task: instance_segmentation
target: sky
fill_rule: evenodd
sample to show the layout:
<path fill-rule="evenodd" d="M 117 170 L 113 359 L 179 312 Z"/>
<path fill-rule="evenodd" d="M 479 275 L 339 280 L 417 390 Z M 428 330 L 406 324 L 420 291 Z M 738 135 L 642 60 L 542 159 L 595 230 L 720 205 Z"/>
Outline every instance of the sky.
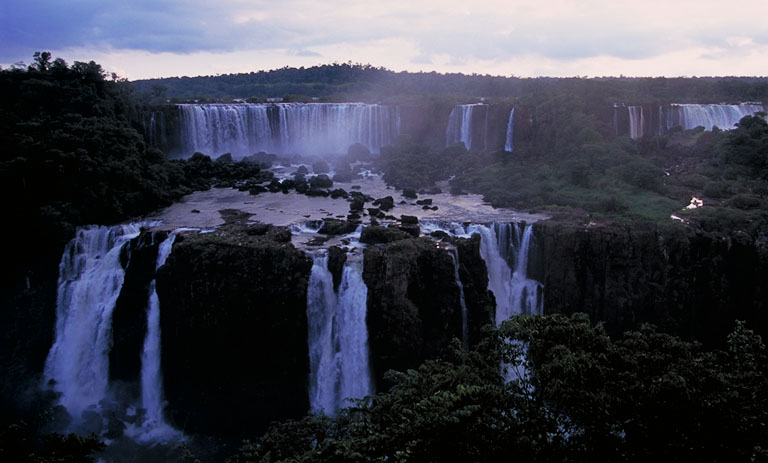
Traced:
<path fill-rule="evenodd" d="M 156 77 L 211 75 L 346 62 L 369 64 L 398 71 L 454 72 L 526 77 L 545 76 L 768 76 L 768 4 L 763 0 L 712 1 L 708 0 L 609 0 L 268 0 L 2 0 L 0 7 L 0 65 L 5 69 L 17 62 L 31 63 L 34 51 L 49 51 L 69 62 L 94 60 L 108 71 L 132 80 Z"/>

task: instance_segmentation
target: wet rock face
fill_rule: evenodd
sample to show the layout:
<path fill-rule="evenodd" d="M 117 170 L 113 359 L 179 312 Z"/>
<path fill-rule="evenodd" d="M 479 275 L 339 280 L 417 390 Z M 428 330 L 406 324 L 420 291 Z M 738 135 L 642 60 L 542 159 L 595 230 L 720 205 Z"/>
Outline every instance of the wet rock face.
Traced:
<path fill-rule="evenodd" d="M 378 389 L 382 390 L 390 386 L 383 381 L 383 374 L 390 369 L 403 370 L 416 367 L 425 360 L 439 357 L 446 352 L 453 338 L 462 339 L 462 317 L 459 299 L 459 289 L 456 284 L 453 261 L 447 249 L 441 249 L 432 239 L 400 239 L 384 246 L 370 247 L 365 250 L 363 279 L 368 287 L 368 311 L 367 320 L 371 358 Z M 477 331 L 482 324 L 493 322 L 492 313 L 484 321 L 480 315 L 487 312 L 492 300 L 488 298 L 488 293 L 475 287 L 483 282 L 471 282 L 472 296 L 467 298 L 468 311 L 472 314 L 470 331 Z M 482 269 L 471 264 L 474 270 L 482 273 L 486 270 L 483 263 Z"/>
<path fill-rule="evenodd" d="M 746 320 L 751 328 L 764 335 L 768 333 L 768 291 L 764 288 L 768 277 L 768 258 L 755 241 L 746 236 L 716 237 L 681 230 L 661 232 L 655 229 L 620 228 L 586 229 L 553 224 L 541 223 L 535 226 L 536 241 L 543 256 L 539 277 L 545 286 L 545 313 L 586 311 L 594 320 L 604 321 L 610 333 L 617 334 L 625 330 L 637 328 L 640 323 L 652 323 L 669 332 L 707 343 L 722 342 L 733 327 L 733 319 Z"/>
<path fill-rule="evenodd" d="M 202 235 L 179 236 L 166 265 L 158 270 L 157 287 L 161 307 L 162 359 L 168 415 L 171 422 L 186 432 L 233 436 L 263 432 L 270 421 L 302 416 L 308 409 L 306 382 L 308 372 L 306 302 L 311 261 L 290 244 L 277 242 L 269 233 L 261 237 L 223 231 Z"/>
<path fill-rule="evenodd" d="M 139 381 L 141 366 L 141 357 L 147 324 L 147 313 L 150 282 L 154 279 L 159 244 L 167 237 L 167 232 L 154 232 L 144 231 L 137 237 L 127 243 L 121 250 L 121 257 L 125 271 L 124 281 L 112 315 L 113 345 L 109 355 L 110 365 L 110 380 Z"/>

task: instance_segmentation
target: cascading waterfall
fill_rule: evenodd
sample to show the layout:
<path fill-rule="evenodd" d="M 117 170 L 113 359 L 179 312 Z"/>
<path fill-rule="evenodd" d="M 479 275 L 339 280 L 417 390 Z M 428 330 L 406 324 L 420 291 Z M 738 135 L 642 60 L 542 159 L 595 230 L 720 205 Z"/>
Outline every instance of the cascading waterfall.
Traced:
<path fill-rule="evenodd" d="M 459 257 L 457 249 L 453 249 L 450 254 L 454 265 L 454 276 L 456 284 L 459 289 L 459 297 L 462 319 L 462 341 L 465 348 L 469 347 L 468 324 L 468 316 L 465 296 L 463 284 L 461 281 L 459 273 Z"/>
<path fill-rule="evenodd" d="M 476 108 L 481 107 L 485 110 L 484 120 L 486 125 L 482 136 L 487 137 L 488 105 L 480 103 L 470 104 L 456 105 L 452 110 L 449 116 L 448 124 L 446 130 L 446 147 L 463 141 L 468 151 L 472 148 L 473 142 L 473 115 Z"/>
<path fill-rule="evenodd" d="M 360 143 L 374 153 L 378 153 L 381 147 L 392 144 L 400 132 L 400 116 L 398 107 L 374 104 L 352 103 L 278 103 L 274 104 L 187 104 L 179 105 L 181 124 L 182 155 L 188 156 L 195 152 L 201 152 L 214 156 L 229 152 L 236 157 L 242 157 L 261 151 L 279 154 L 301 154 L 314 155 L 346 153 L 349 146 L 354 143 Z"/>
<path fill-rule="evenodd" d="M 761 104 L 735 104 L 731 105 L 719 104 L 675 104 L 670 107 L 670 114 L 668 117 L 668 128 L 678 125 L 687 130 L 701 126 L 708 131 L 712 130 L 715 126 L 723 130 L 728 130 L 733 129 L 735 124 L 742 118 L 748 115 L 753 115 L 758 112 L 765 111 L 765 106 Z"/>
<path fill-rule="evenodd" d="M 134 437 L 141 442 L 148 442 L 167 441 L 181 437 L 181 434 L 165 422 L 163 411 L 165 405 L 162 384 L 161 355 L 160 306 L 156 288 L 156 280 L 152 280 L 150 284 L 150 292 L 147 315 L 147 330 L 141 359 L 142 363 L 141 376 L 141 407 L 146 410 L 145 418 L 139 431 Z M 169 234 L 167 238 L 159 245 L 156 266 L 156 270 L 164 265 L 171 252 L 176 236 L 181 232 L 193 229 L 177 229 Z"/>
<path fill-rule="evenodd" d="M 493 293 L 496 300 L 496 324 L 499 325 L 513 315 L 520 314 L 543 314 L 543 285 L 535 280 L 528 278 L 527 272 L 530 249 L 533 241 L 533 227 L 530 223 L 523 227 L 518 223 L 494 223 L 490 225 L 472 224 L 466 226 L 456 223 L 445 225 L 425 222 L 421 224 L 424 234 L 439 230 L 460 237 L 469 237 L 476 233 L 481 236 L 480 253 L 486 265 L 489 283 L 488 287 Z"/>
<path fill-rule="evenodd" d="M 629 106 L 628 109 L 629 113 L 630 135 L 631 139 L 636 139 L 640 138 L 645 135 L 645 119 L 643 110 L 643 106 Z"/>
<path fill-rule="evenodd" d="M 491 226 L 477 225 L 470 225 L 467 230 L 469 234 L 480 233 L 481 237 L 481 254 L 487 266 L 489 281 L 489 289 L 493 292 L 496 299 L 496 324 L 499 325 L 513 315 L 520 314 L 541 314 L 543 310 L 543 301 L 541 295 L 542 284 L 527 277 L 528 256 L 532 237 L 532 225 L 527 224 L 521 233 L 520 224 L 503 224 L 495 223 Z"/>
<path fill-rule="evenodd" d="M 312 411 L 332 414 L 346 405 L 345 398 L 362 398 L 373 393 L 373 384 L 370 370 L 366 318 L 367 289 L 356 262 L 345 263 L 338 291 L 334 290 L 332 274 L 328 269 L 328 257 L 323 255 L 314 257 L 309 284 L 307 306 L 309 355 L 310 359 L 310 406 Z"/>
<path fill-rule="evenodd" d="M 514 114 L 515 108 L 513 107 L 510 112 L 507 126 L 506 135 L 505 147 L 505 151 L 510 152 L 514 152 L 514 144 L 513 140 L 514 134 Z"/>
<path fill-rule="evenodd" d="M 108 355 L 112 342 L 112 313 L 124 280 L 125 273 L 120 260 L 120 251 L 124 244 L 139 235 L 142 224 L 132 224 L 114 227 L 92 226 L 77 229 L 75 238 L 70 241 L 65 248 L 59 268 L 55 334 L 55 340 L 46 360 L 44 374 L 46 382 L 54 382 L 54 390 L 60 393 L 59 401 L 75 419 L 79 419 L 86 409 L 97 406 L 107 393 L 109 364 Z"/>

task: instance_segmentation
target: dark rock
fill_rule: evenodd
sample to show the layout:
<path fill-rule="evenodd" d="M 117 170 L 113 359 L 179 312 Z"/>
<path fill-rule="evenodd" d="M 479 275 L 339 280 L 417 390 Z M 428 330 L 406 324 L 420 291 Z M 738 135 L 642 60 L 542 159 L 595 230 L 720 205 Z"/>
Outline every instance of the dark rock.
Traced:
<path fill-rule="evenodd" d="M 282 185 L 279 180 L 275 179 L 272 179 L 270 183 L 266 187 L 269 192 L 275 193 L 281 190 L 282 190 Z"/>
<path fill-rule="evenodd" d="M 361 186 L 359 185 L 355 185 L 351 186 L 351 189 L 356 190 L 360 190 L 361 188 Z"/>
<path fill-rule="evenodd" d="M 419 222 L 418 217 L 414 216 L 405 215 L 401 215 L 401 216 L 400 220 L 402 224 L 407 225 L 411 225 L 418 224 Z"/>
<path fill-rule="evenodd" d="M 430 198 L 425 199 L 417 200 L 416 203 L 418 205 L 423 205 L 421 206 L 428 205 L 432 205 L 433 200 Z"/>
<path fill-rule="evenodd" d="M 443 240 L 448 239 L 452 236 L 441 230 L 437 230 L 430 233 L 430 236 Z"/>
<path fill-rule="evenodd" d="M 354 232 L 357 227 L 357 225 L 344 220 L 332 219 L 326 219 L 323 224 L 318 233 L 330 235 L 337 235 L 346 234 Z"/>
<path fill-rule="evenodd" d="M 420 237 L 420 229 L 418 225 L 402 225 L 398 228 L 401 230 L 416 238 Z"/>
<path fill-rule="evenodd" d="M 408 204 L 405 200 L 401 200 L 399 203 L 400 205 L 404 205 Z"/>
<path fill-rule="evenodd" d="M 121 250 L 121 260 L 125 268 L 125 274 L 122 287 L 112 313 L 112 326 L 113 346 L 109 353 L 109 374 L 111 380 L 136 381 L 140 380 L 141 364 L 141 356 L 146 330 L 146 313 L 151 281 L 155 278 L 155 269 L 159 244 L 167 237 L 167 232 L 155 232 L 143 231 L 139 236 L 129 241 Z"/>
<path fill-rule="evenodd" d="M 256 195 L 260 193 L 268 192 L 267 188 L 257 185 L 255 186 L 254 186 L 249 189 L 249 193 L 252 195 Z"/>
<path fill-rule="evenodd" d="M 262 433 L 271 421 L 302 417 L 308 409 L 306 379 L 308 374 L 306 302 L 308 282 L 312 261 L 289 244 L 275 243 L 274 236 L 256 237 L 221 230 L 210 234 L 192 235 L 175 245 L 166 265 L 157 274 L 157 289 L 161 304 L 162 362 L 168 418 L 188 432 L 230 437 Z"/>
<path fill-rule="evenodd" d="M 594 321 L 603 321 L 608 332 L 616 335 L 645 323 L 655 324 L 663 331 L 709 344 L 722 342 L 733 327 L 733 320 L 744 320 L 758 333 L 768 333 L 768 319 L 765 315 L 768 304 L 768 293 L 762 289 L 768 279 L 768 257 L 752 238 L 712 236 L 683 229 L 660 230 L 653 227 L 632 227 L 608 226 L 588 228 L 554 223 L 536 223 L 534 227 L 535 243 L 540 257 L 529 261 L 529 273 L 544 284 L 545 312 L 553 313 L 587 312 Z"/>
<path fill-rule="evenodd" d="M 343 268 L 347 258 L 346 252 L 341 248 L 337 246 L 333 246 L 328 249 L 328 271 L 332 274 L 333 280 L 334 290 L 337 291 L 341 282 L 343 274 Z"/>
<path fill-rule="evenodd" d="M 321 174 L 323 175 L 318 175 L 314 177 L 310 178 L 309 183 L 312 188 L 330 188 L 333 186 L 333 182 L 327 175 Z"/>
<path fill-rule="evenodd" d="M 376 199 L 373 203 L 374 206 L 378 206 L 382 211 L 388 211 L 395 207 L 394 204 L 394 199 L 390 195 L 385 197 Z"/>
<path fill-rule="evenodd" d="M 369 215 L 376 218 L 383 219 L 385 216 L 384 212 L 377 208 L 367 208 Z"/>
<path fill-rule="evenodd" d="M 383 373 L 393 368 L 400 371 L 419 366 L 424 360 L 437 358 L 448 354 L 452 338 L 462 339 L 462 315 L 459 302 L 460 293 L 455 280 L 455 269 L 452 257 L 448 251 L 435 247 L 434 242 L 428 238 L 399 240 L 383 246 L 369 247 L 364 250 L 364 280 L 368 288 L 368 312 L 367 319 L 372 366 L 380 390 L 385 390 L 388 386 L 383 379 Z M 468 311 L 477 311 L 476 304 L 493 307 L 492 299 L 487 298 L 489 294 L 486 288 L 486 297 L 484 301 L 477 299 L 467 300 Z M 473 318 L 470 330 L 480 330 L 482 326 L 494 322 L 490 316 L 483 321 Z M 485 275 L 485 267 L 472 269 Z M 470 245 L 476 245 L 479 257 L 479 242 Z"/>
<path fill-rule="evenodd" d="M 220 164 L 229 164 L 233 163 L 233 161 L 231 153 L 226 153 L 216 158 L 214 162 Z"/>
<path fill-rule="evenodd" d="M 292 235 L 289 229 L 277 227 L 273 227 L 268 231 L 267 236 L 277 243 L 290 243 L 291 241 Z"/>
<path fill-rule="evenodd" d="M 363 228 L 360 239 L 360 243 L 371 244 L 383 244 L 405 239 L 412 239 L 411 235 L 399 229 L 390 227 L 370 226 Z"/>
<path fill-rule="evenodd" d="M 305 175 L 309 173 L 309 172 L 308 168 L 304 165 L 300 165 L 302 166 L 299 166 L 296 172 L 296 175 Z"/>
<path fill-rule="evenodd" d="M 281 184 L 283 191 L 287 191 L 295 188 L 297 183 L 295 180 L 289 179 L 284 179 L 281 183 Z"/>
<path fill-rule="evenodd" d="M 365 203 L 362 201 L 356 199 L 350 202 L 350 211 L 354 211 L 358 212 L 363 211 Z"/>
<path fill-rule="evenodd" d="M 189 212 L 194 213 L 200 213 L 200 210 L 197 209 L 193 209 Z"/>
<path fill-rule="evenodd" d="M 272 229 L 272 224 L 255 223 L 250 225 L 245 229 L 245 233 L 251 236 L 263 236 Z"/>
<path fill-rule="evenodd" d="M 407 198 L 412 199 L 416 199 L 418 196 L 415 189 L 411 188 L 404 188 L 403 191 L 402 195 Z"/>
<path fill-rule="evenodd" d="M 316 197 L 328 197 L 330 193 L 326 190 L 319 189 L 313 188 L 308 188 L 305 193 L 307 196 Z"/>
<path fill-rule="evenodd" d="M 355 213 L 349 213 L 351 214 L 347 215 L 347 219 L 350 221 L 359 222 L 362 218 L 363 217 L 359 214 Z"/>
<path fill-rule="evenodd" d="M 340 197 L 345 199 L 349 197 L 349 194 L 343 189 L 338 188 L 340 189 L 335 189 L 330 192 L 330 196 L 335 199 Z"/>

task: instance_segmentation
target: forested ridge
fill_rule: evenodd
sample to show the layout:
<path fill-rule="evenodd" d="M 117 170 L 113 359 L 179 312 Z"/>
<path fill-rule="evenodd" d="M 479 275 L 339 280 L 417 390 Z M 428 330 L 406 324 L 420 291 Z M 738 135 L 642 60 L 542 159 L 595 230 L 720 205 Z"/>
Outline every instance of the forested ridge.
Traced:
<path fill-rule="evenodd" d="M 719 77 L 637 78 L 631 77 L 573 78 L 525 78 L 470 74 L 445 74 L 434 72 L 396 72 L 366 64 L 334 63 L 306 68 L 283 68 L 275 70 L 199 77 L 175 77 L 134 81 L 133 85 L 141 93 L 157 102 L 216 101 L 224 101 L 235 98 L 262 101 L 267 98 L 282 98 L 304 100 L 314 97 L 334 101 L 356 100 L 397 102 L 415 95 L 439 95 L 460 100 L 469 97 L 512 98 L 527 94 L 556 90 L 564 93 L 577 94 L 610 102 L 630 102 L 635 104 L 649 102 L 708 103 L 768 100 L 768 77 Z"/>

